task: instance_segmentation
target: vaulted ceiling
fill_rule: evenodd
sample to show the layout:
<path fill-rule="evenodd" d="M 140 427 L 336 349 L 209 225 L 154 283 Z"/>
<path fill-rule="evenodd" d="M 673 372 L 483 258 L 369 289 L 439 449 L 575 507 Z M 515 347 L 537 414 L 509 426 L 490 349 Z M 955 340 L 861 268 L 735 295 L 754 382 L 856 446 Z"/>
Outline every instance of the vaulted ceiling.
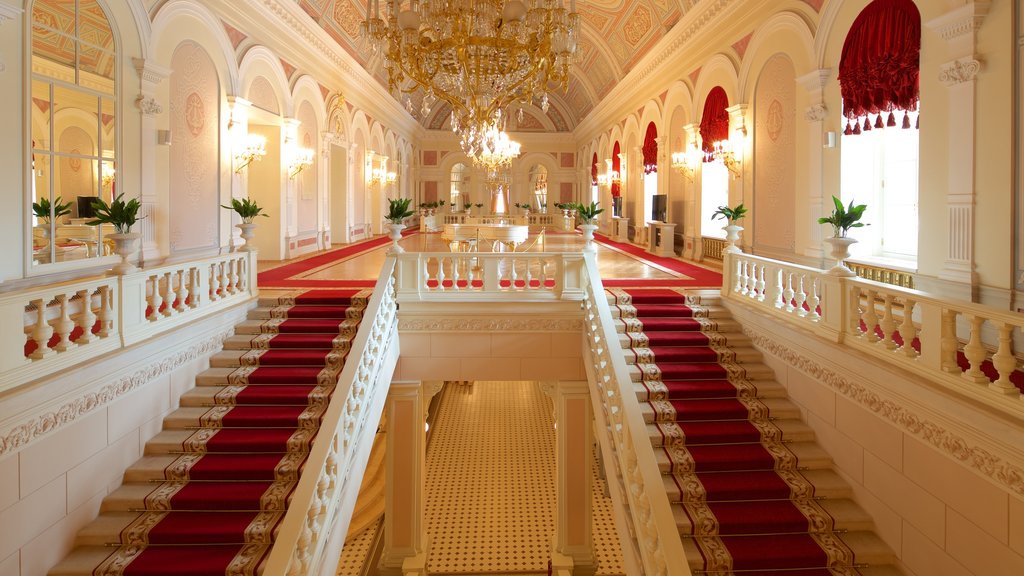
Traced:
<path fill-rule="evenodd" d="M 579 0 L 576 5 L 582 20 L 579 46 L 581 57 L 573 72 L 566 93 L 551 94 L 552 106 L 545 115 L 539 108 L 527 109 L 520 123 L 522 130 L 571 131 L 593 108 L 640 60 L 690 8 L 702 0 Z M 380 64 L 359 41 L 359 25 L 365 16 L 367 0 L 298 0 L 299 5 L 336 41 L 384 85 L 388 82 Z M 445 126 L 448 112 L 445 107 L 437 105 L 427 114 L 420 114 L 420 93 L 412 95 L 410 107 L 426 128 L 441 128 Z"/>

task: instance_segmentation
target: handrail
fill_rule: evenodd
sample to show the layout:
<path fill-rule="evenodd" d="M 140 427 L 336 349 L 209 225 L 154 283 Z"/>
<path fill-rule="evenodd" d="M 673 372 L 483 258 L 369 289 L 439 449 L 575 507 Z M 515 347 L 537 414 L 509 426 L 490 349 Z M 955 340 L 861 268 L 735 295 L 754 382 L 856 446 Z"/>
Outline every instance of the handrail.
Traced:
<path fill-rule="evenodd" d="M 185 323 L 216 314 L 228 307 L 251 301 L 257 295 L 255 252 L 235 252 L 142 270 L 123 275 L 83 279 L 7 293 L 0 295 L 0 320 L 8 325 L 23 326 L 24 337 L 9 337 L 0 344 L 0 392 L 59 372 L 109 353 L 163 334 Z"/>
<path fill-rule="evenodd" d="M 388 387 L 379 379 L 391 377 L 385 364 L 397 360 L 397 307 L 395 295 L 395 258 L 388 256 L 374 288 L 328 407 L 321 421 L 321 427 L 307 459 L 287 512 L 281 523 L 272 549 L 268 556 L 263 573 L 286 576 L 303 576 L 322 573 L 322 565 L 329 557 L 328 544 L 338 538 L 332 532 L 344 513 L 350 514 L 362 480 L 356 469 L 365 464 L 373 438 L 372 430 L 376 428 Z"/>
<path fill-rule="evenodd" d="M 497 253 L 407 252 L 398 255 L 397 286 L 399 298 L 419 300 L 458 300 L 462 301 L 529 300 L 547 301 L 564 300 L 581 300 L 583 296 L 584 261 L 581 253 Z"/>
<path fill-rule="evenodd" d="M 741 253 L 727 254 L 723 267 L 723 299 L 752 308 L 791 325 L 800 326 L 841 345 L 867 353 L 892 366 L 908 370 L 961 394 L 1018 417 L 1024 416 L 1024 404 L 1021 393 L 1011 380 L 1020 376 L 1020 356 L 1024 351 L 1020 333 L 1024 326 L 1024 319 L 1021 315 L 970 302 L 945 299 L 924 292 L 851 276 L 836 276 L 825 271 Z M 960 368 L 958 361 L 961 353 L 969 365 L 965 371 Z"/>
<path fill-rule="evenodd" d="M 586 254 L 584 315 L 586 363 L 600 444 L 615 477 L 609 477 L 609 484 L 615 504 L 625 509 L 623 517 L 629 521 L 628 530 L 618 530 L 626 551 L 626 560 L 634 569 L 626 572 L 662 576 L 690 576 L 680 537 L 640 409 L 624 357 L 621 353 L 618 337 L 597 268 L 595 254 Z"/>

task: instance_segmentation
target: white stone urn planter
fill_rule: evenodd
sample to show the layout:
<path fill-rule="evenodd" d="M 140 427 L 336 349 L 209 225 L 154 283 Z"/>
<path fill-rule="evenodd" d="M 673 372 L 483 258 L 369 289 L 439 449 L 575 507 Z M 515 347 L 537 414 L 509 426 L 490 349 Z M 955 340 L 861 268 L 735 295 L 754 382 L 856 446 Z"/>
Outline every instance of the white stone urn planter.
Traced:
<path fill-rule="evenodd" d="M 594 242 L 594 233 L 598 228 L 599 226 L 595 224 L 583 224 L 579 226 L 582 231 L 585 244 L 583 250 L 585 252 L 596 252 L 596 246 Z"/>
<path fill-rule="evenodd" d="M 128 260 L 138 251 L 138 241 L 141 237 L 141 233 L 116 233 L 108 235 L 115 243 L 115 251 L 123 260 L 112 268 L 112 272 L 117 275 L 123 275 L 133 272 L 138 268 Z"/>
<path fill-rule="evenodd" d="M 845 265 L 845 260 L 850 257 L 850 246 L 858 241 L 856 239 L 845 237 L 831 237 L 824 240 L 830 244 L 831 256 L 837 263 L 826 273 L 834 276 L 847 277 L 852 277 L 857 274 Z"/>
<path fill-rule="evenodd" d="M 742 250 L 736 246 L 736 243 L 739 239 L 740 233 L 744 228 L 735 224 L 730 224 L 722 228 L 726 233 L 727 246 L 723 249 L 723 253 L 742 253 Z"/>
<path fill-rule="evenodd" d="M 237 249 L 240 251 L 254 251 L 257 249 L 253 246 L 252 241 L 255 237 L 255 232 L 256 224 L 252 222 L 245 222 L 235 225 L 240 229 L 241 233 L 240 236 L 245 242 L 242 246 Z"/>
<path fill-rule="evenodd" d="M 396 254 L 403 253 L 406 251 L 398 244 L 402 236 L 401 232 L 405 228 L 405 224 L 388 223 L 389 233 L 389 237 L 392 241 L 392 245 L 387 252 L 389 254 Z"/>

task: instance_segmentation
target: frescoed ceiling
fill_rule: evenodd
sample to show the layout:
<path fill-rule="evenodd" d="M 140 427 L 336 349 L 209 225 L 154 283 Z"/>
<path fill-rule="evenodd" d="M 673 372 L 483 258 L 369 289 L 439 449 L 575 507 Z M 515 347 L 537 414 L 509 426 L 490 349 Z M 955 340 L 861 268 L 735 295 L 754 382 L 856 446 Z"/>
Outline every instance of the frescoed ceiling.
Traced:
<path fill-rule="evenodd" d="M 81 42 L 77 49 L 79 68 L 105 78 L 112 78 L 114 71 L 113 48 L 113 36 L 105 14 L 95 0 L 79 0 L 77 21 L 74 0 L 41 0 L 33 3 L 32 13 L 33 35 L 33 54 L 58 64 L 74 68 L 76 59 L 76 35 Z"/>
<path fill-rule="evenodd" d="M 579 0 L 576 4 L 581 17 L 579 42 L 580 60 L 575 66 L 567 92 L 550 94 L 554 104 L 548 112 L 551 123 L 559 130 L 571 130 L 637 63 L 691 7 L 701 0 Z M 386 86 L 386 78 L 378 61 L 370 58 L 369 50 L 359 40 L 359 25 L 365 17 L 368 0 L 298 0 L 298 4 L 314 20 L 343 48 Z M 437 122 L 434 111 L 425 115 L 420 113 L 420 100 L 417 95 L 412 98 L 412 111 L 426 127 Z"/>

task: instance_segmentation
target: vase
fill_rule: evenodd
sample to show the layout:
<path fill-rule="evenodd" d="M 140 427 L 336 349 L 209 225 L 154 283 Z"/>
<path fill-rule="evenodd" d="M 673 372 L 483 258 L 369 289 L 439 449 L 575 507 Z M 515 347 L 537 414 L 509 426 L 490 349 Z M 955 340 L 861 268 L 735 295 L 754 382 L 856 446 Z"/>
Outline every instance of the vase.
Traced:
<path fill-rule="evenodd" d="M 137 252 L 137 245 L 138 241 L 141 237 L 140 233 L 116 233 L 108 235 L 115 243 L 115 251 L 123 260 L 112 268 L 112 272 L 117 275 L 122 275 L 134 272 L 137 268 L 133 263 L 129 262 L 129 258 Z"/>
<path fill-rule="evenodd" d="M 845 265 L 845 260 L 850 257 L 850 246 L 858 241 L 856 239 L 844 237 L 831 237 L 824 240 L 830 244 L 831 256 L 837 263 L 826 273 L 834 276 L 847 277 L 853 277 L 857 274 Z"/>
<path fill-rule="evenodd" d="M 255 237 L 255 232 L 256 224 L 251 222 L 244 222 L 236 225 L 241 231 L 241 238 L 246 241 L 242 246 L 237 249 L 240 251 L 254 251 L 257 249 L 252 245 L 252 241 Z"/>
<path fill-rule="evenodd" d="M 405 224 L 390 223 L 392 224 L 388 224 L 389 232 L 389 237 L 392 241 L 392 245 L 387 252 L 389 254 L 396 254 L 403 253 L 406 251 L 398 244 L 402 236 L 401 232 L 405 228 Z"/>
<path fill-rule="evenodd" d="M 582 230 L 585 243 L 583 251 L 586 252 L 596 253 L 596 245 L 594 242 L 594 233 L 598 226 L 599 225 L 587 223 L 580 226 L 581 231 Z"/>
<path fill-rule="evenodd" d="M 734 224 L 730 224 L 722 228 L 726 231 L 726 240 L 728 245 L 723 249 L 723 253 L 742 253 L 742 250 L 736 246 L 736 242 L 739 240 L 740 232 L 745 228 Z"/>

